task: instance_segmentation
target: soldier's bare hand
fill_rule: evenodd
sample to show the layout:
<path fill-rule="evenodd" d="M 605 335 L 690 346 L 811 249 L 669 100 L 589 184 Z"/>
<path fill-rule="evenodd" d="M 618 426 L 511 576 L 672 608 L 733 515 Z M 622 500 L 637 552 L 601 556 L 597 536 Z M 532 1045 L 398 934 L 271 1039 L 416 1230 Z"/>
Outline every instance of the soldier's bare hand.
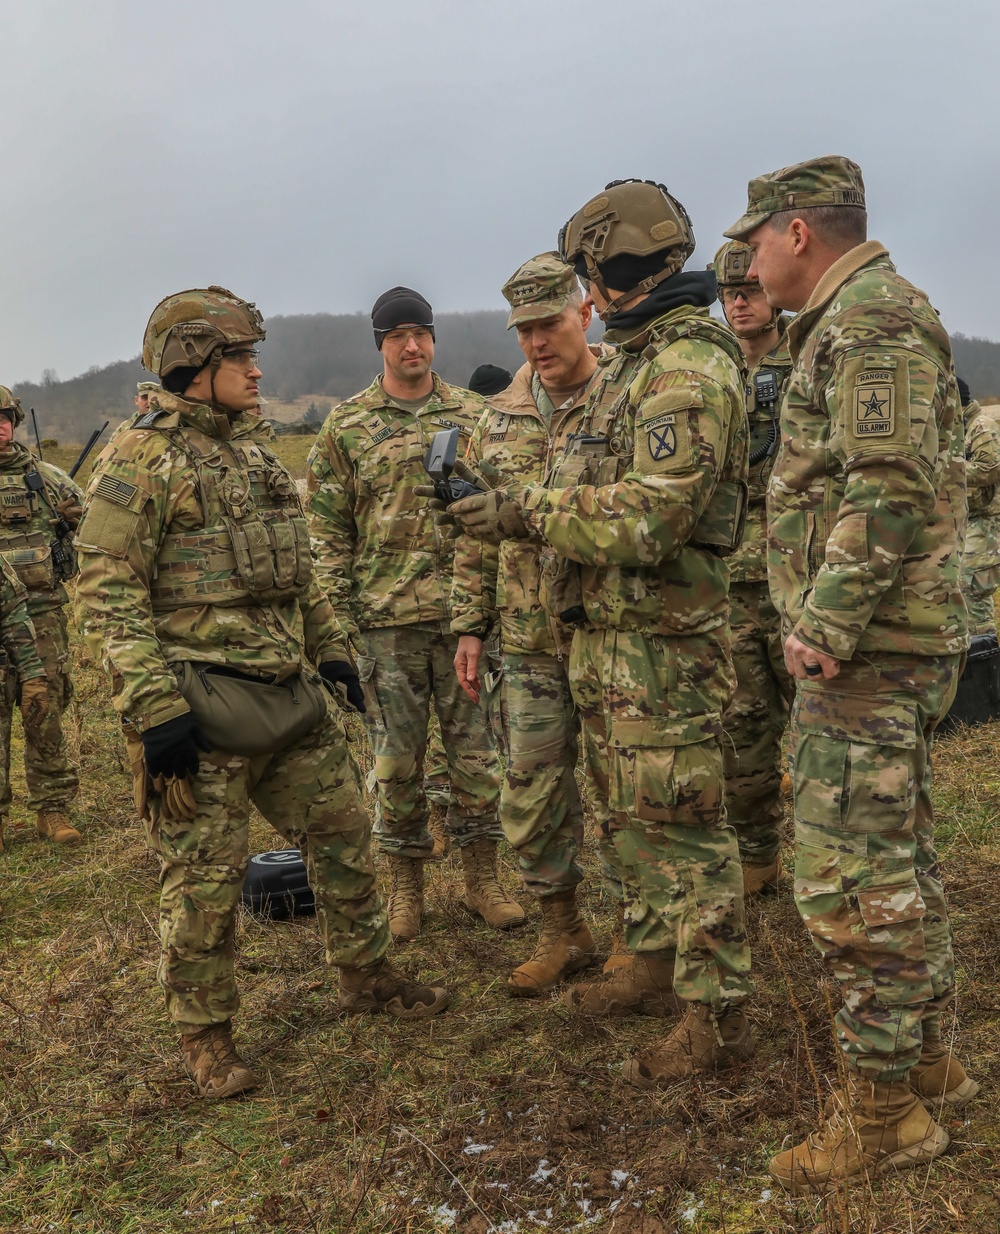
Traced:
<path fill-rule="evenodd" d="M 840 671 L 840 661 L 810 647 L 792 634 L 785 640 L 784 653 L 786 668 L 793 677 L 805 680 L 819 678 L 829 679 L 837 676 Z"/>
<path fill-rule="evenodd" d="M 478 704 L 480 698 L 481 684 L 478 674 L 478 668 L 484 642 L 476 636 L 462 635 L 459 639 L 458 649 L 454 659 L 454 664 L 458 681 L 463 690 L 473 702 Z"/>

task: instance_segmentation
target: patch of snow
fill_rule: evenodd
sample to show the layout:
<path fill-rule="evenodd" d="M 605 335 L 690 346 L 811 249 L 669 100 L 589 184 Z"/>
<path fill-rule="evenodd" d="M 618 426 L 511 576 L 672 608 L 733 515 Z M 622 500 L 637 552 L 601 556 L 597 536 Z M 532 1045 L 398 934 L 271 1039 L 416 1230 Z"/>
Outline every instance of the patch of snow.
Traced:
<path fill-rule="evenodd" d="M 551 1175 L 555 1172 L 555 1167 L 550 1167 L 548 1160 L 543 1158 L 539 1162 L 537 1169 L 530 1177 L 528 1181 L 540 1183 L 546 1182 Z"/>

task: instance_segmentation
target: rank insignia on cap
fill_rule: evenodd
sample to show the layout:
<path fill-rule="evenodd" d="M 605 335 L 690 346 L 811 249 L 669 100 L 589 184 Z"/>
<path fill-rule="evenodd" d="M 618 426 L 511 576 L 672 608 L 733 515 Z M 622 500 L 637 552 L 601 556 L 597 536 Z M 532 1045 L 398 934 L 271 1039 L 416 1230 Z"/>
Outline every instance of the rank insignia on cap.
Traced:
<path fill-rule="evenodd" d="M 857 375 L 854 390 L 854 433 L 856 437 L 871 438 L 892 435 L 895 427 L 895 397 L 894 374 L 891 370 L 866 370 Z"/>
<path fill-rule="evenodd" d="M 677 451 L 677 438 L 672 416 L 668 422 L 661 422 L 657 426 L 649 428 L 647 436 L 649 455 L 655 461 L 673 457 Z"/>

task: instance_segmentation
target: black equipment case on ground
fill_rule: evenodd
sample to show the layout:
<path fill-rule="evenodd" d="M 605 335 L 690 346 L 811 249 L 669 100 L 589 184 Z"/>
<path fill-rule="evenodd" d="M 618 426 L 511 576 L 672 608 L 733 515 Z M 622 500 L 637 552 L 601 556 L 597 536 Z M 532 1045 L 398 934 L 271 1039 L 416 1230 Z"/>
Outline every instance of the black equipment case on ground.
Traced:
<path fill-rule="evenodd" d="M 293 916 L 315 914 L 315 898 L 307 879 L 306 869 L 298 848 L 264 852 L 250 857 L 242 894 L 242 902 L 250 912 L 277 920 L 287 920 Z"/>
<path fill-rule="evenodd" d="M 973 726 L 1000 718 L 1000 646 L 996 635 L 972 637 L 965 669 L 959 683 L 955 699 L 951 708 L 937 729 L 937 735 L 944 735 L 963 725 Z"/>

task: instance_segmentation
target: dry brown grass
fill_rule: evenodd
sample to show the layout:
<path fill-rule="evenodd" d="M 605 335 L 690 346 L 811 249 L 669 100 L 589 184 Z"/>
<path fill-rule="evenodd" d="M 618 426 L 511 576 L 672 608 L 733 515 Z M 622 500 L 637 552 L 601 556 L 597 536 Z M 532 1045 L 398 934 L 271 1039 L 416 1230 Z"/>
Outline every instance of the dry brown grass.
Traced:
<path fill-rule="evenodd" d="M 4 855 L 0 931 L 0 1231 L 128 1232 L 265 1230 L 327 1232 L 599 1230 L 623 1234 L 810 1232 L 814 1234 L 994 1233 L 998 1228 L 1000 1118 L 996 1107 L 1000 857 L 995 830 L 1000 794 L 994 728 L 950 738 L 937 758 L 943 846 L 962 980 L 957 1034 L 985 1094 L 951 1125 L 954 1146 L 937 1163 L 822 1202 L 784 1200 L 767 1175 L 767 1160 L 786 1140 L 809 1130 L 835 1069 L 828 989 L 788 894 L 749 908 L 759 990 L 751 1009 L 758 1033 L 758 1056 L 739 1072 L 650 1096 L 620 1082 L 620 1062 L 665 1032 L 659 1021 L 578 1022 L 554 1000 L 511 1001 L 503 989 L 507 972 L 529 952 L 538 911 L 524 931 L 500 936 L 463 912 L 459 868 L 449 862 L 431 871 L 426 930 L 398 958 L 410 971 L 445 980 L 457 994 L 452 1011 L 431 1023 L 400 1024 L 380 1017 L 339 1018 L 312 921 L 270 925 L 244 914 L 239 928 L 240 1044 L 263 1086 L 248 1099 L 212 1105 L 194 1098 L 156 989 L 156 867 L 132 818 L 126 771 L 103 681 L 78 648 L 78 697 L 70 727 L 82 761 L 82 846 L 60 851 L 36 841 L 22 808 L 15 809 L 13 841 Z M 605 945 L 613 924 L 590 850 L 584 906 Z M 272 848 L 276 837 L 257 819 L 253 848 Z"/>

